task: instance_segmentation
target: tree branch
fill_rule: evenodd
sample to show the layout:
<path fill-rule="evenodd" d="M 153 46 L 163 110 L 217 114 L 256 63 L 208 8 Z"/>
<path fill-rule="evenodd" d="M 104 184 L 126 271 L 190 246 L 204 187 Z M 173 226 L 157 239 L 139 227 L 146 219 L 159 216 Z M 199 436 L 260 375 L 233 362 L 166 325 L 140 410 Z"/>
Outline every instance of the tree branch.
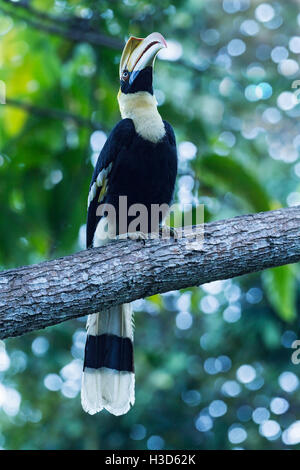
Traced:
<path fill-rule="evenodd" d="M 0 339 L 19 335 L 104 309 L 110 306 L 128 302 L 151 295 L 198 285 L 216 280 L 230 278 L 268 268 L 300 261 L 300 206 L 291 208 L 250 215 L 241 216 L 204 225 L 204 245 L 192 241 L 196 239 L 184 237 L 178 240 L 148 240 L 144 247 L 141 242 L 119 241 L 101 248 L 82 251 L 73 255 L 34 265 L 11 270 L 0 273 Z M 201 233 L 203 226 L 197 226 L 197 234 Z"/>
<path fill-rule="evenodd" d="M 52 108 L 46 108 L 38 106 L 15 99 L 11 98 L 6 98 L 5 105 L 15 107 L 22 109 L 27 112 L 43 118 L 50 118 L 64 120 L 72 120 L 77 124 L 81 126 L 86 127 L 93 129 L 103 129 L 103 126 L 99 123 L 70 112 L 58 109 Z"/>
<path fill-rule="evenodd" d="M 40 11 L 33 7 L 25 1 L 20 0 L 16 3 L 11 0 L 0 0 L 11 7 L 7 11 L 0 6 L 0 11 L 10 15 L 20 21 L 24 21 L 32 28 L 45 33 L 60 37 L 68 41 L 77 42 L 86 42 L 95 46 L 102 46 L 121 51 L 124 46 L 124 42 L 121 38 L 112 37 L 97 31 L 90 25 L 90 20 L 73 16 L 63 16 L 61 17 Z M 203 69 L 197 65 L 183 59 L 179 59 L 175 61 L 165 61 L 175 65 L 179 65 L 198 74 L 203 74 Z M 25 12 L 25 16 L 18 13 L 18 8 Z M 210 68 L 214 66 L 210 63 Z M 26 15 L 27 13 L 31 15 Z"/>
<path fill-rule="evenodd" d="M 70 17 L 65 17 L 62 22 L 62 18 L 47 14 L 32 7 L 25 1 L 14 2 L 10 0 L 1 0 L 6 4 L 12 7 L 8 10 L 4 10 L 2 6 L 1 10 L 19 20 L 24 21 L 31 27 L 38 30 L 52 35 L 59 36 L 67 40 L 75 42 L 87 42 L 94 45 L 112 48 L 118 50 L 122 49 L 124 42 L 118 38 L 111 37 L 94 31 L 89 25 L 89 21 L 82 18 Z M 31 15 L 21 15 L 16 11 L 18 7 Z M 37 17 L 40 21 L 36 21 Z"/>

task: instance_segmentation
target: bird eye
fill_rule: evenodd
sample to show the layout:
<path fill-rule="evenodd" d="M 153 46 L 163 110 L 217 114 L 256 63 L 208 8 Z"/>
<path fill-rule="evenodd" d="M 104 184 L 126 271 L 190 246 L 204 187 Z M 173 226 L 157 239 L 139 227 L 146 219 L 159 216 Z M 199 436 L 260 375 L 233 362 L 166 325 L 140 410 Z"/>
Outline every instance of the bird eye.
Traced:
<path fill-rule="evenodd" d="M 122 80 L 127 80 L 129 78 L 129 74 L 128 71 L 124 70 L 126 71 L 123 71 L 122 75 L 121 79 L 122 77 Z"/>

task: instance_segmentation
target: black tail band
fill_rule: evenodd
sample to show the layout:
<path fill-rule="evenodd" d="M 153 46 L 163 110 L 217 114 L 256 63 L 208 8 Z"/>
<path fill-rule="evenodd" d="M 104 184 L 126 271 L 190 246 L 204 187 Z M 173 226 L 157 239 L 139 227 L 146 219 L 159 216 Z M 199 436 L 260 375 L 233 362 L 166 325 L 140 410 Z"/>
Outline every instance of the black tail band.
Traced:
<path fill-rule="evenodd" d="M 104 367 L 120 371 L 134 372 L 133 357 L 133 346 L 130 338 L 125 338 L 110 334 L 101 334 L 103 335 L 96 336 L 88 335 L 86 340 L 84 364 L 84 368 L 90 368 L 97 369 Z"/>

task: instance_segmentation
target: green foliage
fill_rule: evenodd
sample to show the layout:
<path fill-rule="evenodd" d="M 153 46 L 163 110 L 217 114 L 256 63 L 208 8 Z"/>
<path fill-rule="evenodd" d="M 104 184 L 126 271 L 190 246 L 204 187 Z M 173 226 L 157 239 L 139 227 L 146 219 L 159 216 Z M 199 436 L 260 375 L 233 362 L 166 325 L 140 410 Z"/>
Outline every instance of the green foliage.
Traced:
<path fill-rule="evenodd" d="M 161 115 L 175 128 L 180 159 L 175 201 L 193 203 L 193 218 L 196 204 L 204 204 L 205 221 L 299 204 L 300 170 L 299 104 L 293 100 L 292 82 L 299 77 L 299 9 L 296 2 L 270 2 L 247 0 L 187 0 L 123 0 L 107 1 L 70 0 L 62 2 L 35 0 L 19 3 L 0 0 L 0 79 L 6 86 L 7 105 L 0 105 L 0 268 L 6 269 L 65 255 L 84 248 L 87 192 L 94 164 L 108 132 L 120 118 L 116 97 L 118 90 L 118 67 L 121 51 L 117 46 L 130 34 L 142 37 L 159 30 L 169 42 L 169 60 L 157 59 L 155 66 L 155 90 Z M 117 418 L 105 413 L 90 417 L 81 411 L 79 395 L 85 332 L 83 318 L 0 343 L 0 447 L 7 449 L 138 449 L 151 448 L 182 449 L 225 449 L 237 447 L 248 449 L 299 448 L 299 367 L 291 362 L 291 344 L 299 337 L 299 266 L 285 267 L 136 301 L 136 405 L 127 415 Z M 109 39 L 112 47 L 99 45 L 93 38 L 100 34 Z M 80 32 L 84 40 L 70 39 L 70 32 Z M 29 111 L 23 103 L 34 106 Z"/>
<path fill-rule="evenodd" d="M 258 212 L 270 210 L 271 206 L 268 195 L 256 177 L 242 165 L 237 161 L 229 157 L 225 158 L 219 155 L 205 155 L 195 162 L 196 169 L 200 176 L 202 181 L 213 188 L 217 187 L 220 192 L 228 191 L 238 197 L 243 199 L 244 206 L 249 206 L 249 210 Z"/>
<path fill-rule="evenodd" d="M 293 266 L 287 265 L 267 270 L 263 275 L 264 284 L 268 298 L 272 306 L 278 313 L 281 318 L 286 321 L 291 322 L 295 320 L 297 316 L 296 303 L 296 292 L 297 286 Z"/>

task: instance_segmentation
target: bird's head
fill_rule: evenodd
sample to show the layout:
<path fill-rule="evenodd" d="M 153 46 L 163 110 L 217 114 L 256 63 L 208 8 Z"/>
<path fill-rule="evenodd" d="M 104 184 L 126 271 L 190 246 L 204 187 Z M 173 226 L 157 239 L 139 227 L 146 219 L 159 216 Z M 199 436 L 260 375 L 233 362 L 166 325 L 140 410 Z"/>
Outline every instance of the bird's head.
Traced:
<path fill-rule="evenodd" d="M 138 92 L 147 92 L 153 94 L 152 78 L 153 76 L 153 66 L 157 53 L 163 48 L 167 47 L 167 44 L 164 38 L 160 33 L 154 32 L 143 39 L 143 38 L 130 37 L 125 46 L 122 55 L 120 63 L 120 92 L 126 94 L 132 94 Z"/>

